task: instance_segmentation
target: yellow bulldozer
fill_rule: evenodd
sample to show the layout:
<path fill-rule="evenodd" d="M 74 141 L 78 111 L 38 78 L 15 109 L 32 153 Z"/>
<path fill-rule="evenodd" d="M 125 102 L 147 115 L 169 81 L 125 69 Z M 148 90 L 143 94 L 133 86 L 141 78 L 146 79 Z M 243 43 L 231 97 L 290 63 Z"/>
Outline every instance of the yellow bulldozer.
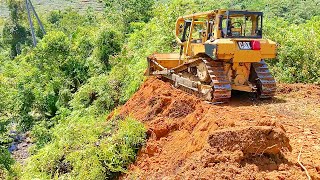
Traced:
<path fill-rule="evenodd" d="M 196 95 L 208 101 L 219 103 L 227 102 L 231 96 L 231 90 L 235 90 L 249 92 L 256 94 L 260 98 L 270 98 L 274 96 L 276 89 L 276 83 L 268 68 L 264 60 L 275 58 L 276 54 L 276 43 L 270 40 L 262 38 L 263 18 L 263 13 L 259 12 L 234 10 L 220 10 L 222 9 L 182 16 L 177 19 L 175 32 L 176 40 L 180 48 L 180 52 L 165 54 L 153 54 L 147 58 L 148 64 L 147 75 L 153 75 L 160 76 L 169 81 L 176 87 Z"/>

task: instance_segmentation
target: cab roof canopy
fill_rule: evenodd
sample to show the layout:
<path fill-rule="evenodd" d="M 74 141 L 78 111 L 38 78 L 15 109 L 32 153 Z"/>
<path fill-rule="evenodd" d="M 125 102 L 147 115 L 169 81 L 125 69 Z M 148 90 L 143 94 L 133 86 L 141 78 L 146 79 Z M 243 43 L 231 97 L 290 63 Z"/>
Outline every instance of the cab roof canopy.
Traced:
<path fill-rule="evenodd" d="M 178 19 L 184 19 L 201 18 L 212 18 L 216 16 L 217 15 L 222 15 L 228 17 L 226 16 L 232 17 L 236 17 L 246 15 L 258 15 L 262 16 L 263 14 L 264 13 L 255 11 L 241 10 L 234 10 L 216 9 L 218 10 L 213 10 L 204 12 L 196 13 L 179 17 Z"/>

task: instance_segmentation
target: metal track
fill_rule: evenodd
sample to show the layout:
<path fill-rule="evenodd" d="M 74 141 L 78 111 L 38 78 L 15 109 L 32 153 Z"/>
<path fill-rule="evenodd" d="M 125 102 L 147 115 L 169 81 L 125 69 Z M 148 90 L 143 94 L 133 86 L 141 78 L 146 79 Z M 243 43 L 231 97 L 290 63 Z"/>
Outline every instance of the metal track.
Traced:
<path fill-rule="evenodd" d="M 185 63 L 184 65 L 179 68 L 175 68 L 175 73 L 177 73 L 181 72 L 185 70 L 190 66 L 194 66 L 200 62 L 204 62 L 208 71 L 211 80 L 212 92 L 212 97 L 211 101 L 215 103 L 223 103 L 228 102 L 231 97 L 231 85 L 224 71 L 224 64 L 225 63 L 212 60 L 209 58 L 199 58 L 189 63 Z M 181 86 L 178 88 L 181 89 L 191 94 L 193 94 L 199 97 L 203 97 L 205 96 L 198 91 L 193 91 L 192 88 L 188 88 L 188 86 L 183 87 Z M 207 100 L 209 99 L 204 98 Z"/>
<path fill-rule="evenodd" d="M 213 102 L 222 102 L 220 103 L 228 102 L 231 97 L 231 89 L 232 91 L 231 85 L 225 73 L 224 68 L 224 62 L 215 61 L 208 58 L 209 59 L 203 59 L 203 63 L 204 62 L 206 66 L 210 77 L 212 82 L 211 81 L 211 85 L 213 85 Z"/>
<path fill-rule="evenodd" d="M 259 93 L 259 98 L 270 98 L 274 96 L 276 91 L 276 82 L 269 70 L 267 65 L 263 59 L 261 62 L 257 63 L 252 63 L 252 65 L 257 76 L 257 85 Z"/>

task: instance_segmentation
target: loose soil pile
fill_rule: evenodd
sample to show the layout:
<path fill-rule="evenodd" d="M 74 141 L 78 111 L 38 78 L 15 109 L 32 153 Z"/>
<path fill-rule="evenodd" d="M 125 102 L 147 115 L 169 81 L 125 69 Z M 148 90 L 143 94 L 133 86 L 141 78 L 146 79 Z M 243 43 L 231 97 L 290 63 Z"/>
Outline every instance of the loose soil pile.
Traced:
<path fill-rule="evenodd" d="M 301 160 L 313 179 L 320 179 L 320 168 L 319 145 L 320 137 L 318 133 L 320 126 L 320 88 L 314 86 L 298 85 L 294 86 L 288 85 L 281 85 L 279 89 L 279 95 L 272 100 L 264 101 L 252 101 L 244 94 L 235 94 L 230 103 L 225 105 L 209 105 L 196 97 L 174 88 L 169 84 L 155 78 L 149 78 L 141 87 L 139 91 L 122 107 L 118 110 L 119 114 L 125 116 L 130 115 L 144 123 L 148 129 L 148 141 L 139 153 L 137 161 L 130 166 L 128 174 L 123 175 L 121 179 L 230 179 L 307 179 L 306 174 L 297 162 L 300 147 L 302 147 Z"/>
<path fill-rule="evenodd" d="M 287 150 L 292 151 L 291 147 L 289 143 L 289 140 L 282 129 L 272 127 L 268 126 L 249 126 L 251 127 L 229 128 L 215 131 L 210 137 L 209 135 L 208 142 L 212 148 L 216 148 L 220 150 L 229 151 L 240 151 L 245 154 L 279 154 L 283 150 Z"/>

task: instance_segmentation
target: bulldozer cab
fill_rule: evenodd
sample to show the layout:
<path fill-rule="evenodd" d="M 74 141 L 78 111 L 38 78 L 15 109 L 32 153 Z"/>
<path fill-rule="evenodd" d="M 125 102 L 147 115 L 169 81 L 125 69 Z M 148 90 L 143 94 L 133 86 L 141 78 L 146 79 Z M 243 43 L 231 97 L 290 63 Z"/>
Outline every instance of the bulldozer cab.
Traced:
<path fill-rule="evenodd" d="M 176 38 L 178 42 L 181 46 L 181 50 L 180 52 L 181 56 L 194 56 L 198 52 L 204 51 L 204 47 L 203 44 L 207 43 L 212 42 L 217 39 L 242 39 L 262 39 L 262 27 L 263 13 L 261 12 L 242 11 L 224 10 L 216 10 L 213 11 L 195 14 L 178 18 L 176 26 Z"/>
<path fill-rule="evenodd" d="M 262 28 L 263 12 L 235 11 L 221 11 L 221 10 L 216 13 L 208 13 L 207 16 L 200 15 L 194 14 L 194 16 L 188 17 L 180 17 L 177 22 L 177 26 L 179 29 L 176 34 L 180 41 L 184 42 L 188 40 L 195 43 L 200 43 L 200 39 L 203 43 L 203 40 L 209 40 L 212 36 L 216 39 L 223 38 L 262 38 Z M 206 39 L 203 38 L 206 37 Z"/>
<path fill-rule="evenodd" d="M 190 40 L 192 44 L 193 43 L 202 43 L 206 41 L 207 27 L 204 21 L 194 21 L 192 24 L 192 21 L 185 21 L 184 26 L 181 26 L 181 30 L 179 31 L 183 31 L 182 35 L 181 37 L 181 41 L 184 42 Z M 183 27 L 183 30 L 182 29 Z"/>
<path fill-rule="evenodd" d="M 225 15 L 221 16 L 220 15 L 219 23 L 221 20 L 221 24 L 219 25 L 219 29 L 222 29 L 221 38 L 262 38 L 262 25 L 263 13 L 261 12 L 236 11 L 226 11 Z"/>

